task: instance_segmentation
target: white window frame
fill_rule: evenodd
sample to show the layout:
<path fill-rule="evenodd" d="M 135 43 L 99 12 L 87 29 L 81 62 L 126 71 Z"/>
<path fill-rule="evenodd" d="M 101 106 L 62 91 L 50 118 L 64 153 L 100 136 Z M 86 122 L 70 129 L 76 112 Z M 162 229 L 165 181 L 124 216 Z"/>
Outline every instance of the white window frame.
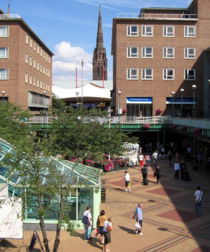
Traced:
<path fill-rule="evenodd" d="M 153 80 L 153 69 L 151 68 L 143 68 L 141 71 L 141 79 L 144 80 Z M 147 72 L 147 70 L 151 70 L 151 74 L 149 75 Z"/>
<path fill-rule="evenodd" d="M 34 51 L 36 51 L 36 43 L 34 41 Z"/>
<path fill-rule="evenodd" d="M 196 69 L 192 68 L 193 69 L 184 69 L 184 79 L 187 80 L 196 80 Z M 189 75 L 190 70 L 191 71 L 193 72 L 193 75 Z"/>
<path fill-rule="evenodd" d="M 141 57 L 144 58 L 153 58 L 153 47 L 142 47 L 141 52 Z M 147 49 L 151 49 L 151 53 L 149 53 L 148 54 Z"/>
<path fill-rule="evenodd" d="M 142 28 L 142 36 L 145 37 L 153 37 L 153 25 L 143 25 Z M 147 29 L 150 28 L 151 28 L 151 31 L 148 32 Z"/>
<path fill-rule="evenodd" d="M 175 69 L 170 68 L 166 68 L 164 69 L 163 70 L 163 80 L 174 80 L 175 78 Z M 170 76 L 169 71 L 172 71 L 173 75 L 171 75 Z M 173 77 L 170 77 L 171 76 Z"/>
<path fill-rule="evenodd" d="M 29 73 L 25 72 L 25 83 L 28 83 L 28 74 Z"/>
<path fill-rule="evenodd" d="M 39 87 L 39 80 L 37 78 L 37 87 Z"/>
<path fill-rule="evenodd" d="M 139 33 L 138 25 L 127 25 L 127 36 L 132 37 L 136 37 L 140 34 Z M 137 28 L 137 31 L 135 32 L 132 31 L 132 28 L 135 27 Z"/>
<path fill-rule="evenodd" d="M 28 63 L 28 60 L 29 56 L 26 52 L 25 57 L 25 63 Z"/>
<path fill-rule="evenodd" d="M 184 48 L 184 59 L 195 59 L 196 57 L 196 48 Z M 190 54 L 189 51 L 192 50 L 195 52 L 192 54 Z"/>
<path fill-rule="evenodd" d="M 127 80 L 138 80 L 138 68 L 127 68 Z M 135 71 L 136 71 L 136 74 L 132 73 Z"/>
<path fill-rule="evenodd" d="M 37 78 L 33 77 L 33 85 L 36 86 L 36 79 Z"/>
<path fill-rule="evenodd" d="M 1 57 L 1 53 L 0 56 L 0 58 L 4 59 L 2 58 L 8 58 L 9 56 L 9 52 L 8 47 L 0 47 L 0 50 L 4 51 L 3 52 Z"/>
<path fill-rule="evenodd" d="M 8 69 L 6 68 L 0 68 L 0 80 L 7 80 L 9 79 L 8 75 L 9 77 Z"/>
<path fill-rule="evenodd" d="M 37 62 L 37 69 L 39 72 L 39 62 Z"/>
<path fill-rule="evenodd" d="M 163 58 L 174 59 L 175 57 L 175 48 L 171 47 L 164 47 L 163 50 Z M 172 50 L 172 53 L 169 52 L 169 50 Z"/>
<path fill-rule="evenodd" d="M 39 49 L 40 51 L 38 44 L 37 45 L 37 52 L 39 55 Z"/>
<path fill-rule="evenodd" d="M 33 66 L 33 59 L 31 55 L 30 58 L 30 66 Z"/>
<path fill-rule="evenodd" d="M 29 75 L 29 84 L 32 85 L 32 80 L 33 82 L 32 78 L 32 75 L 30 73 Z"/>
<path fill-rule="evenodd" d="M 127 47 L 127 58 L 138 58 L 138 47 Z M 136 49 L 136 53 L 131 51 L 134 49 Z"/>
<path fill-rule="evenodd" d="M 30 43 L 29 42 L 29 35 L 27 33 L 25 39 L 26 44 Z"/>
<path fill-rule="evenodd" d="M 163 26 L 163 37 L 175 37 L 175 27 L 173 26 Z M 174 30 L 171 32 L 169 32 L 168 29 L 171 28 Z"/>
<path fill-rule="evenodd" d="M 31 49 L 33 46 L 33 42 L 31 38 L 30 39 L 30 45 Z"/>
<path fill-rule="evenodd" d="M 33 63 L 34 68 L 36 69 L 36 60 L 34 60 Z"/>
<path fill-rule="evenodd" d="M 192 37 L 192 38 L 196 37 L 196 26 L 191 26 L 193 25 L 189 26 L 184 26 L 184 37 Z M 195 28 L 194 29 L 193 33 L 191 32 L 190 31 L 191 28 Z"/>
<path fill-rule="evenodd" d="M 40 79 L 40 88 L 42 88 L 42 81 Z"/>
<path fill-rule="evenodd" d="M 2 33 L 3 33 L 2 35 L 0 31 L 0 36 L 1 37 L 9 37 L 9 26 L 4 25 L 0 25 L 0 30 L 2 29 Z"/>

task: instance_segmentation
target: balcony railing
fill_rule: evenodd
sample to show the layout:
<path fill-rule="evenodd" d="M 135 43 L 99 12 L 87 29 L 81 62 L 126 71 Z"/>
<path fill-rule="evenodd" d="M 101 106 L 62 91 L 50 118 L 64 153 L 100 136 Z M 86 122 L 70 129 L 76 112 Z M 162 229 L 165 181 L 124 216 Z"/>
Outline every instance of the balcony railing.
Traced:
<path fill-rule="evenodd" d="M 175 14 L 169 13 L 135 13 L 118 13 L 117 16 L 117 18 L 132 18 L 149 19 L 175 19 L 173 20 L 180 19 L 186 20 L 193 19 L 198 19 L 197 14 L 189 14 L 173 13 Z"/>
<path fill-rule="evenodd" d="M 18 14 L 0 14 L 0 19 L 15 19 L 20 18 L 22 17 Z"/>

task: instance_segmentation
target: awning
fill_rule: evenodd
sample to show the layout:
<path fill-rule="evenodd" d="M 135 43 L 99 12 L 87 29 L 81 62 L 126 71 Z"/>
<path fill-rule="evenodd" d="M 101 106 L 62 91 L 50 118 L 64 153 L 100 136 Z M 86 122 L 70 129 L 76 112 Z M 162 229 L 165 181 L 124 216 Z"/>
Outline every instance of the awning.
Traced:
<path fill-rule="evenodd" d="M 126 103 L 129 104 L 152 104 L 152 97 L 127 97 L 126 99 Z"/>
<path fill-rule="evenodd" d="M 196 101 L 191 97 L 183 97 L 185 98 L 178 97 L 172 98 L 174 97 L 167 97 L 166 100 L 166 104 L 192 104 L 190 105 L 196 104 Z"/>

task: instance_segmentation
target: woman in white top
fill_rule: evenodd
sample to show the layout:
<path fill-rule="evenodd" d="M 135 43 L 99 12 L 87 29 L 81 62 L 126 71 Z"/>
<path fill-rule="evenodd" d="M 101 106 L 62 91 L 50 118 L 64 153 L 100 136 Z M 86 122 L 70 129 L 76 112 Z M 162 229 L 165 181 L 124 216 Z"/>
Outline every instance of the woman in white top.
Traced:
<path fill-rule="evenodd" d="M 197 186 L 197 189 L 194 194 L 195 202 L 195 209 L 196 213 L 201 213 L 202 209 L 202 203 L 203 193 L 200 189 L 200 186 Z"/>
<path fill-rule="evenodd" d="M 126 172 L 125 170 L 125 178 L 124 176 L 125 182 L 125 191 L 131 191 L 130 186 L 130 175 L 127 170 Z"/>

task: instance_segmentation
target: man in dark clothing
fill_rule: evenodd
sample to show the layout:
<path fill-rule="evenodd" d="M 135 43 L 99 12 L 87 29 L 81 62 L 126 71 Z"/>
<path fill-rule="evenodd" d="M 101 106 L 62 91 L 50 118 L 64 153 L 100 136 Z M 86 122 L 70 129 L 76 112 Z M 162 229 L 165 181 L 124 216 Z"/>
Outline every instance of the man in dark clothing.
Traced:
<path fill-rule="evenodd" d="M 154 177 L 156 177 L 157 181 L 157 185 L 159 183 L 160 177 L 160 167 L 158 164 L 154 173 Z"/>

